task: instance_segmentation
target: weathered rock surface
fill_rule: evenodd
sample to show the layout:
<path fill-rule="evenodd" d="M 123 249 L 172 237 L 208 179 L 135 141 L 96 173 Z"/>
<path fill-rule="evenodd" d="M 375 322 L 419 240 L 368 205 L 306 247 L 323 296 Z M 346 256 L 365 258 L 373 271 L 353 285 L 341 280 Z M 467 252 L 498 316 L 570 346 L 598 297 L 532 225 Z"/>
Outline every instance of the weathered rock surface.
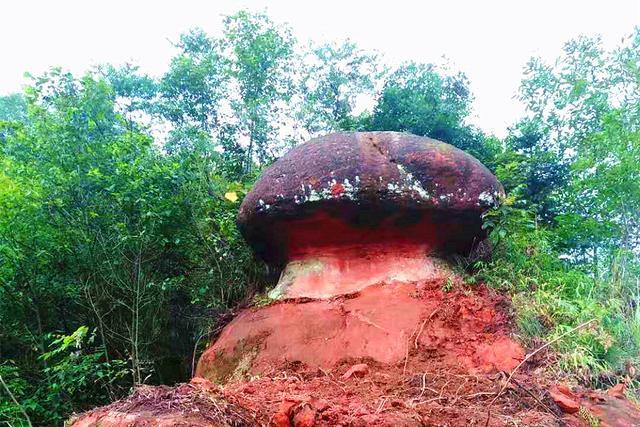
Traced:
<path fill-rule="evenodd" d="M 447 269 L 433 257 L 453 253 L 465 254 L 484 237 L 481 227 L 481 214 L 504 194 L 502 186 L 486 167 L 473 157 L 454 147 L 432 139 L 394 132 L 333 133 L 297 146 L 267 169 L 243 201 L 238 217 L 240 230 L 259 256 L 271 263 L 284 268 L 282 279 L 271 296 L 275 298 L 326 297 L 358 291 L 368 285 L 383 282 L 427 280 L 447 276 Z"/>
<path fill-rule="evenodd" d="M 275 365 L 285 362 L 301 362 L 308 366 L 329 369 L 344 359 L 363 358 L 387 364 L 401 363 L 410 351 L 430 352 L 440 358 L 448 360 L 472 372 L 510 371 L 525 357 L 522 348 L 509 337 L 508 316 L 500 308 L 507 300 L 483 287 L 474 292 L 443 292 L 443 282 L 370 286 L 355 295 L 327 300 L 287 301 L 260 308 L 245 310 L 228 325 L 213 345 L 200 358 L 196 374 L 214 381 L 223 382 L 246 375 L 262 375 Z"/>
<path fill-rule="evenodd" d="M 384 243 L 364 243 L 367 233 L 377 233 L 378 231 L 365 230 L 361 239 L 357 237 L 354 244 L 325 247 L 309 247 L 304 254 L 289 261 L 283 270 L 276 288 L 270 292 L 269 296 L 274 299 L 293 298 L 329 298 L 340 295 L 355 293 L 371 285 L 383 283 L 388 284 L 406 283 L 441 279 L 453 276 L 453 272 L 444 260 L 428 255 L 429 251 L 427 244 L 400 242 L 395 241 L 391 238 Z M 343 235 L 355 233 L 345 229 Z M 381 229 L 379 234 L 385 235 Z M 341 226 L 336 225 L 334 230 Z"/>
<path fill-rule="evenodd" d="M 570 389 L 570 388 L 563 384 L 559 384 L 551 387 L 549 391 L 550 395 L 554 401 L 560 408 L 564 412 L 569 414 L 573 414 L 579 411 L 581 406 L 579 399 Z"/>
<path fill-rule="evenodd" d="M 280 263 L 310 246 L 325 246 L 343 243 L 352 244 L 357 241 L 351 236 L 325 229 L 309 234 L 313 223 L 322 224 L 327 217 L 342 221 L 358 230 L 385 229 L 385 239 L 394 236 L 411 241 L 429 239 L 435 249 L 466 250 L 480 233 L 480 214 L 503 194 L 502 186 L 486 167 L 473 157 L 450 145 L 432 139 L 394 132 L 332 133 L 297 146 L 267 169 L 243 201 L 238 218 L 238 224 L 247 241 L 267 260 Z M 437 225 L 437 231 L 432 228 L 423 235 L 410 227 L 426 219 Z"/>

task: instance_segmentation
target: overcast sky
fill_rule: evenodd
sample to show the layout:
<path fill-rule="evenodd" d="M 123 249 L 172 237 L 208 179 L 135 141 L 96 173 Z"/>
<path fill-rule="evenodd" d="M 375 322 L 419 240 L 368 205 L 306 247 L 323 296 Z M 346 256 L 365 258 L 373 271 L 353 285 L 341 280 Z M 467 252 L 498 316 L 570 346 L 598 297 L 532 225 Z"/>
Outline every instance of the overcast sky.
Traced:
<path fill-rule="evenodd" d="M 472 121 L 488 132 L 503 136 L 507 128 L 523 111 L 513 97 L 518 87 L 524 64 L 534 54 L 552 60 L 558 55 L 564 42 L 578 35 L 602 35 L 607 46 L 614 46 L 640 22 L 640 0 L 596 0 L 414 1 L 390 1 L 316 0 L 312 1 L 248 0 L 185 0 L 175 1 L 109 0 L 100 2 L 87 0 L 5 0 L 0 8 L 0 95 L 18 91 L 24 82 L 23 72 L 41 73 L 51 66 L 61 66 L 78 74 L 99 63 L 136 63 L 147 73 L 158 75 L 165 70 L 174 51 L 169 41 L 176 41 L 180 33 L 194 27 L 201 27 L 211 34 L 220 34 L 221 16 L 244 8 L 255 11 L 265 11 L 276 21 L 288 23 L 299 40 L 329 41 L 349 38 L 364 48 L 379 50 L 391 64 L 404 61 L 439 62 L 444 54 L 454 66 L 467 74 L 476 99 Z"/>

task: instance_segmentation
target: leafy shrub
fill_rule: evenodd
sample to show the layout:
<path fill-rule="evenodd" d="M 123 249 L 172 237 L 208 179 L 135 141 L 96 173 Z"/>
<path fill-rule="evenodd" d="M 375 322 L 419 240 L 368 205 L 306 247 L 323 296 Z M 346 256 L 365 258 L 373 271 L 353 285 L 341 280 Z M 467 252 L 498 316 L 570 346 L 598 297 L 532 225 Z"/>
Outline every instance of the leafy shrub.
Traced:
<path fill-rule="evenodd" d="M 124 391 L 119 381 L 130 375 L 126 360 L 106 360 L 104 350 L 95 347 L 95 331 L 91 332 L 86 326 L 82 326 L 70 335 L 52 335 L 48 350 L 40 358 L 45 367 L 40 378 L 33 382 L 28 382 L 15 365 L 7 363 L 0 365 L 0 373 L 7 386 L 0 395 L 4 398 L 0 401 L 0 421 L 4 421 L 12 425 L 21 425 L 27 423 L 24 411 L 29 414 L 30 422 L 39 425 L 45 425 L 62 423 L 70 413 L 86 410 L 92 407 L 97 402 L 108 402 Z M 19 403 L 17 406 L 8 396 L 7 388 Z"/>
<path fill-rule="evenodd" d="M 625 362 L 636 360 L 640 344 L 637 334 L 638 328 L 638 309 L 633 303 L 636 296 L 622 289 L 607 276 L 595 278 L 592 273 L 571 264 L 554 246 L 554 234 L 547 227 L 536 224 L 534 213 L 514 206 L 514 200 L 507 198 L 505 202 L 485 215 L 485 227 L 490 230 L 490 238 L 494 247 L 494 255 L 492 261 L 476 263 L 478 277 L 495 288 L 512 294 L 518 329 L 525 344 L 535 346 L 541 340 L 550 341 L 578 325 L 591 319 L 596 319 L 593 323 L 556 342 L 553 346 L 557 351 L 559 369 L 580 374 L 585 381 L 598 378 L 601 374 L 610 373 L 620 370 Z"/>

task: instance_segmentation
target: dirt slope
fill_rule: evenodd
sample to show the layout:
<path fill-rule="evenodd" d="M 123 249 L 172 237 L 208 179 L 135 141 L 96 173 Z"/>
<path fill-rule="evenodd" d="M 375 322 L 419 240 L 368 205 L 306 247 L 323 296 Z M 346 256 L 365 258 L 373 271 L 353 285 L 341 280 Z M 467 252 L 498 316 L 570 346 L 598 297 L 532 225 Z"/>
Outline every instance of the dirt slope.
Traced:
<path fill-rule="evenodd" d="M 284 334 L 290 341 L 261 341 L 263 357 L 254 359 L 253 372 L 250 363 L 245 371 L 230 370 L 220 377 L 224 385 L 218 385 L 200 376 L 178 387 L 141 387 L 129 398 L 81 415 L 70 422 L 74 426 L 298 426 L 592 426 L 632 427 L 640 425 L 640 413 L 637 407 L 624 397 L 620 386 L 608 393 L 558 386 L 542 367 L 544 363 L 537 359 L 536 367 L 526 364 L 506 383 L 508 374 L 525 355 L 510 335 L 509 306 L 507 299 L 481 286 L 474 289 L 460 287 L 445 293 L 446 283 L 422 283 L 414 289 L 409 297 L 394 298 L 401 288 L 381 296 L 382 289 L 369 289 L 367 293 L 334 300 L 336 306 L 361 298 L 370 305 L 378 301 L 397 308 L 388 319 L 368 320 L 380 327 L 399 324 L 393 318 L 412 318 L 406 306 L 396 306 L 401 300 L 418 311 L 401 345 L 385 350 L 394 356 L 383 362 L 370 357 L 328 359 L 349 349 L 348 342 L 359 334 L 370 334 L 368 329 L 340 329 L 350 339 L 327 342 L 325 346 L 308 347 L 308 355 L 300 347 L 309 343 L 295 328 Z M 243 322 L 257 315 L 262 321 L 256 333 L 268 338 L 272 320 L 285 321 L 290 310 L 316 303 L 318 307 L 302 310 L 314 316 L 336 309 L 327 302 L 310 301 L 303 304 L 290 302 L 248 311 L 238 318 Z M 288 360 L 277 360 L 278 352 L 289 351 L 291 346 L 297 349 Z M 343 316 L 353 316 L 354 310 L 342 310 Z M 376 310 L 360 311 L 374 317 Z M 203 363 L 215 366 L 215 357 Z M 223 348 L 232 351 L 226 344 L 219 347 L 218 357 Z M 380 334 L 377 339 L 384 341 L 389 334 Z M 293 354 L 308 362 L 294 361 Z"/>
<path fill-rule="evenodd" d="M 344 359 L 368 358 L 386 364 L 405 362 L 408 352 L 425 353 L 438 362 L 460 367 L 470 373 L 508 371 L 514 368 L 524 357 L 523 349 L 510 337 L 509 315 L 505 310 L 509 305 L 508 300 L 483 286 L 473 289 L 444 291 L 452 284 L 443 279 L 433 281 L 370 286 L 359 292 L 330 299 L 308 300 L 287 300 L 264 307 L 245 310 L 228 325 L 219 337 L 200 359 L 196 375 L 221 383 L 245 374 L 256 375 L 264 374 L 283 362 L 302 362 L 311 367 L 330 369 Z"/>

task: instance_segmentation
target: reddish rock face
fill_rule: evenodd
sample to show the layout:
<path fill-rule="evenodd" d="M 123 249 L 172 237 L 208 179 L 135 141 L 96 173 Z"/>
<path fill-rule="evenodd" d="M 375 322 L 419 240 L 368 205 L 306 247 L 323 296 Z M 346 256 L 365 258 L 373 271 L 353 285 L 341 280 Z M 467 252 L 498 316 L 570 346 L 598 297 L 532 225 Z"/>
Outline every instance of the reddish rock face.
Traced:
<path fill-rule="evenodd" d="M 472 297 L 444 295 L 440 288 L 457 280 L 441 255 L 466 252 L 483 237 L 481 214 L 496 202 L 504 192 L 495 177 L 476 159 L 451 146 L 431 139 L 393 132 L 333 134 L 310 141 L 295 148 L 265 171 L 241 205 L 237 223 L 246 239 L 267 262 L 284 267 L 278 284 L 269 296 L 285 301 L 266 307 L 244 311 L 226 327 L 218 339 L 201 357 L 196 375 L 223 381 L 243 373 L 262 374 L 280 361 L 302 362 L 310 366 L 331 367 L 347 358 L 371 359 L 381 363 L 394 364 L 406 358 L 408 350 L 422 347 L 442 352 L 442 356 L 472 371 L 510 370 L 523 357 L 522 349 L 504 333 L 484 332 L 504 322 L 504 315 L 496 310 L 495 301 L 486 294 Z M 435 286 L 427 292 L 424 286 Z"/>
<path fill-rule="evenodd" d="M 259 256 L 268 262 L 284 268 L 280 283 L 270 296 L 274 298 L 301 297 L 320 298 L 355 292 L 375 283 L 407 282 L 440 278 L 448 274 L 446 266 L 432 257 L 452 253 L 465 253 L 484 237 L 481 227 L 481 214 L 503 195 L 503 189 L 494 176 L 475 158 L 449 145 L 432 139 L 394 132 L 369 132 L 365 133 L 337 133 L 318 138 L 296 147 L 266 170 L 241 205 L 238 220 L 240 230 Z"/>
<path fill-rule="evenodd" d="M 262 308 L 245 310 L 226 327 L 218 339 L 200 358 L 196 375 L 222 382 L 247 374 L 261 375 L 286 362 L 301 362 L 312 367 L 331 368 L 344 359 L 370 359 L 387 364 L 403 363 L 409 351 L 417 351 L 456 366 L 462 366 L 473 372 L 511 371 L 523 358 L 524 353 L 521 347 L 509 338 L 508 318 L 499 308 L 506 300 L 482 287 L 468 294 L 460 291 L 443 292 L 440 282 L 432 283 L 370 286 L 357 294 L 328 300 L 313 300 L 302 303 L 295 300 L 284 301 Z"/>
<path fill-rule="evenodd" d="M 392 241 L 427 244 L 431 251 L 448 252 L 466 252 L 481 235 L 480 215 L 503 194 L 502 186 L 486 167 L 473 157 L 454 147 L 436 140 L 397 132 L 366 132 L 362 133 L 336 133 L 311 140 L 294 148 L 265 171 L 241 205 L 238 220 L 240 230 L 259 255 L 269 262 L 282 265 L 291 259 L 321 247 Z"/>
<path fill-rule="evenodd" d="M 562 411 L 566 413 L 571 414 L 577 413 L 580 409 L 580 399 L 570 390 L 568 386 L 561 384 L 555 386 L 550 388 L 549 393 L 555 403 L 559 406 Z"/>

